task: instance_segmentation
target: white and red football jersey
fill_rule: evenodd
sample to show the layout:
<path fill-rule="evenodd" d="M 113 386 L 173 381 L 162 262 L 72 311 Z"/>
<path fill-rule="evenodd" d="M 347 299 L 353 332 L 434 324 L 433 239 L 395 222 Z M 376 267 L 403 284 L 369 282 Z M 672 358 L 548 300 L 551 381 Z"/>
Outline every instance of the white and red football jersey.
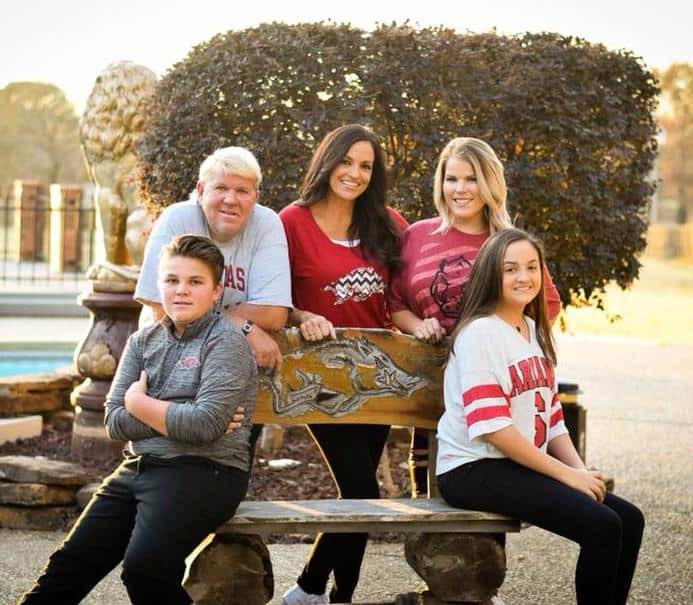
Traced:
<path fill-rule="evenodd" d="M 562 408 L 557 396 L 555 374 L 553 364 L 544 354 L 537 341 L 534 321 L 526 316 L 530 337 L 529 342 L 513 327 L 494 314 L 471 322 L 458 334 L 444 374 L 444 397 L 445 411 L 438 423 L 438 442 L 437 473 L 441 474 L 468 462 L 484 458 L 502 458 L 506 456 L 481 437 L 512 424 L 529 441 L 545 452 L 548 441 L 567 431 L 563 421 Z"/>

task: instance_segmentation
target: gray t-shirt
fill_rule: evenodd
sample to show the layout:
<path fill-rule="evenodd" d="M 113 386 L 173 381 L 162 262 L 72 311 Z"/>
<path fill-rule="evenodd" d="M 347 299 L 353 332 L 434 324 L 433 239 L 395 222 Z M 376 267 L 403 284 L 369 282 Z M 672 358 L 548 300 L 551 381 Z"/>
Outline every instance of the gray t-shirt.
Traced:
<path fill-rule="evenodd" d="M 165 458 L 180 456 L 201 456 L 248 472 L 250 464 L 249 445 L 251 421 L 257 386 L 256 365 L 244 336 L 223 316 L 211 312 L 186 327 L 180 339 L 174 336 L 168 318 L 133 333 L 127 342 L 105 403 L 105 423 L 108 434 L 113 439 L 130 440 L 130 450 L 137 455 L 148 454 Z M 164 436 L 129 413 L 124 406 L 124 396 L 131 384 L 139 379 L 142 370 L 147 373 L 147 395 L 170 402 L 165 418 L 168 437 Z M 241 427 L 229 433 L 225 432 L 238 404 L 246 408 Z"/>
<path fill-rule="evenodd" d="M 291 307 L 291 282 L 287 243 L 282 223 L 276 213 L 270 209 L 257 204 L 243 229 L 228 242 L 215 241 L 225 257 L 223 308 L 246 302 L 252 304 Z M 157 220 L 146 245 L 143 263 L 135 292 L 135 299 L 139 301 L 145 300 L 160 302 L 158 290 L 158 270 L 161 250 L 174 236 L 186 234 L 210 236 L 202 210 L 195 199 L 191 199 L 168 206 Z"/>

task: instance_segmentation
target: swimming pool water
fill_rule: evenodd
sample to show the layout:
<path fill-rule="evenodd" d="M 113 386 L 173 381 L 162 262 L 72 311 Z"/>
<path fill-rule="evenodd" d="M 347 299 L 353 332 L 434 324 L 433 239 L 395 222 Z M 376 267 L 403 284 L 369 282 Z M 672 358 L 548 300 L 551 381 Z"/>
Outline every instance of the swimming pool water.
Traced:
<path fill-rule="evenodd" d="M 5 377 L 23 374 L 27 374 L 52 371 L 58 368 L 68 366 L 72 364 L 72 352 L 67 350 L 52 351 L 46 350 L 39 350 L 35 351 L 25 350 L 16 351 L 10 350 L 0 350 L 0 377 Z"/>

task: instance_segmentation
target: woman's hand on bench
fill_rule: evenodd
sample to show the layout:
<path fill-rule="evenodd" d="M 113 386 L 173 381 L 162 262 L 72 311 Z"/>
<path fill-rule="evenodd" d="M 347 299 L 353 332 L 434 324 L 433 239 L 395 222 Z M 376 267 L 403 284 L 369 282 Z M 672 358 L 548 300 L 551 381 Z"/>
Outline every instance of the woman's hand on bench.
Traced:
<path fill-rule="evenodd" d="M 334 325 L 329 320 L 322 316 L 311 312 L 294 309 L 295 321 L 298 321 L 300 331 L 304 339 L 310 341 L 317 341 L 328 338 L 336 339 L 336 331 Z"/>

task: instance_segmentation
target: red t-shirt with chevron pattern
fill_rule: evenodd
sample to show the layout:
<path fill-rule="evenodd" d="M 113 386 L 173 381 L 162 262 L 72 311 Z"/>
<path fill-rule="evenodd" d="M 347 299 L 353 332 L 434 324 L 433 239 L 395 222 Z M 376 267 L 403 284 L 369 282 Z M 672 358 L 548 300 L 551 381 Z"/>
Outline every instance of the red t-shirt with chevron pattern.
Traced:
<path fill-rule="evenodd" d="M 364 258 L 358 246 L 349 247 L 332 241 L 319 227 L 308 208 L 292 204 L 283 209 L 279 215 L 284 225 L 287 238 L 292 278 L 292 296 L 294 307 L 324 316 L 338 327 L 381 328 L 392 326 L 386 306 L 386 295 L 390 277 L 389 272 L 382 264 Z M 395 211 L 390 209 L 392 217 L 399 226 L 406 228 L 406 221 Z"/>

